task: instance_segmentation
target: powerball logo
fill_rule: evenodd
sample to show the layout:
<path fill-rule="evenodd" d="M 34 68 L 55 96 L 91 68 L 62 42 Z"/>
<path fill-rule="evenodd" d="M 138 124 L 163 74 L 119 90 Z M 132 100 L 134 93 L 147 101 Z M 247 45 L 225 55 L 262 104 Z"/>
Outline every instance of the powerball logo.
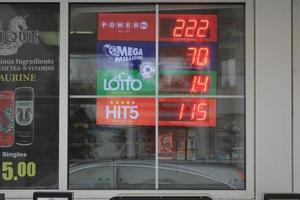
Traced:
<path fill-rule="evenodd" d="M 143 49 L 141 48 L 132 47 L 126 46 L 122 46 L 106 44 L 103 47 L 103 51 L 106 56 L 113 60 L 114 60 L 115 63 L 131 61 L 143 60 Z"/>
<path fill-rule="evenodd" d="M 116 29 L 120 30 L 133 29 L 140 29 L 144 30 L 148 29 L 149 24 L 145 21 L 139 22 L 132 22 L 134 23 L 128 22 L 112 22 L 114 21 L 108 22 L 105 21 L 101 23 L 102 28 L 104 29 L 108 28 L 109 29 Z"/>
<path fill-rule="evenodd" d="M 155 14 L 143 14 L 121 13 L 98 13 L 98 40 L 101 41 L 155 41 Z"/>

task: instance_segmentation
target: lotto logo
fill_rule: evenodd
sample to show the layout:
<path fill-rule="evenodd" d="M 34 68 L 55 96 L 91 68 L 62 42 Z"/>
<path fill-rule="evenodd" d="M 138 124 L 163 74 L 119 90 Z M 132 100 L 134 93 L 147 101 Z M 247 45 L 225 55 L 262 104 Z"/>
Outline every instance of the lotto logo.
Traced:
<path fill-rule="evenodd" d="M 154 75 L 155 71 L 151 74 L 152 71 L 146 68 L 142 71 L 145 71 L 143 75 L 139 70 L 123 70 L 125 71 L 110 69 L 112 70 L 97 70 L 97 95 L 116 95 L 120 96 L 133 95 L 155 95 L 155 77 Z M 142 76 L 149 76 L 146 78 Z"/>
<path fill-rule="evenodd" d="M 98 13 L 98 40 L 101 41 L 155 41 L 155 14 L 139 14 L 117 13 Z"/>
<path fill-rule="evenodd" d="M 97 101 L 97 119 L 96 121 L 97 125 L 155 125 L 155 99 L 151 98 L 98 98 Z"/>
<path fill-rule="evenodd" d="M 104 79 L 104 90 L 109 91 L 118 91 L 116 90 L 125 91 L 139 91 L 142 89 L 143 85 L 142 81 L 138 80 L 140 79 L 135 79 L 130 76 L 130 75 L 123 72 L 122 72 L 112 79 L 110 80 Z"/>

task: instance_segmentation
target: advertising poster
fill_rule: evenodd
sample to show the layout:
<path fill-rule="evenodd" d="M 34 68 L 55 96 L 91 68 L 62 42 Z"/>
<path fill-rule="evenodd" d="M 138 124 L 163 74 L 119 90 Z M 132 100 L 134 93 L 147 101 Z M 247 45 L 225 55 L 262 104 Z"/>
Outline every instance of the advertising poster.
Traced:
<path fill-rule="evenodd" d="M 136 94 L 143 95 L 155 95 L 155 82 L 154 77 L 148 78 L 143 77 L 138 70 L 105 70 L 101 71 L 98 71 L 97 78 L 98 76 L 97 85 L 97 95 L 115 95 L 119 96 L 126 95 L 132 95 Z"/>
<path fill-rule="evenodd" d="M 173 132 L 169 131 L 165 131 L 167 132 L 161 132 L 159 135 L 159 143 L 158 141 L 159 147 L 158 151 L 159 155 L 159 159 L 162 160 L 172 160 L 176 158 L 176 143 Z"/>
<path fill-rule="evenodd" d="M 106 13 L 98 13 L 98 20 L 97 53 L 97 95 L 102 97 L 97 99 L 97 112 L 96 123 L 97 125 L 154 126 L 155 124 L 155 98 L 118 98 L 117 96 L 132 96 L 155 95 L 155 79 L 156 75 L 155 58 L 155 15 L 151 14 Z M 105 98 L 113 96 L 115 98 Z"/>
<path fill-rule="evenodd" d="M 152 14 L 139 14 L 117 13 L 98 13 L 98 20 L 97 65 L 97 95 L 106 96 L 117 95 L 115 96 L 126 95 L 155 95 L 155 76 L 156 72 L 155 61 L 155 16 Z"/>
<path fill-rule="evenodd" d="M 148 14 L 126 13 L 98 13 L 98 40 L 105 40 L 116 41 L 114 40 L 123 41 L 155 41 L 155 14 Z"/>
<path fill-rule="evenodd" d="M 0 4 L 0 152 L 0 187 L 3 189 L 17 189 L 40 188 L 57 189 L 58 171 L 59 101 L 59 64 L 58 60 L 59 50 L 59 44 L 58 40 L 59 30 L 59 4 L 52 3 L 50 4 Z"/>
<path fill-rule="evenodd" d="M 96 125 L 129 125 L 150 126 L 155 126 L 155 98 L 97 98 L 97 112 Z"/>
<path fill-rule="evenodd" d="M 184 132 L 178 131 L 176 135 L 176 140 L 177 160 L 185 160 L 186 156 L 186 133 Z"/>
<path fill-rule="evenodd" d="M 97 91 L 97 95 L 155 95 L 155 49 L 154 42 L 116 42 L 105 41 L 97 43 Z"/>
<path fill-rule="evenodd" d="M 155 69 L 155 45 L 154 41 L 152 42 L 141 42 L 117 41 L 119 42 L 111 41 L 98 41 L 97 44 L 97 55 L 98 53 L 97 60 L 98 68 L 108 69 L 112 68 L 131 69 L 136 69 L 138 70 L 144 67 L 147 63 Z"/>

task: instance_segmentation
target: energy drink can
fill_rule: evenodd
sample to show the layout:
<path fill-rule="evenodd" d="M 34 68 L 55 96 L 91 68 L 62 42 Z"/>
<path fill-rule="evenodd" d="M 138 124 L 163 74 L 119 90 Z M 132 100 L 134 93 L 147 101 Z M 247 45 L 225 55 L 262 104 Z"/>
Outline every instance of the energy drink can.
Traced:
<path fill-rule="evenodd" d="M 8 91 L 0 91 L 0 147 L 9 147 L 13 145 L 14 143 L 15 138 L 14 133 L 14 98 L 15 96 L 13 91 L 12 91 L 6 90 Z"/>
<path fill-rule="evenodd" d="M 15 89 L 15 136 L 16 144 L 26 146 L 30 145 L 33 143 L 34 133 L 34 89 L 30 87 L 20 87 Z"/>

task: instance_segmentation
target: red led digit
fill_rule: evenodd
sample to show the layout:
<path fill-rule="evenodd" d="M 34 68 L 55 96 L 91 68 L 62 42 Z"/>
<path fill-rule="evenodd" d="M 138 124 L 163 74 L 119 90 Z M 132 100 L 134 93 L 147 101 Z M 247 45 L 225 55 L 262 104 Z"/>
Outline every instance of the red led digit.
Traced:
<path fill-rule="evenodd" d="M 199 48 L 198 51 L 197 59 L 196 64 L 198 66 L 202 66 L 207 65 L 208 58 L 209 54 L 209 48 L 205 47 L 206 48 Z"/>
<path fill-rule="evenodd" d="M 190 92 L 191 93 L 195 93 L 199 92 L 200 93 L 204 93 L 208 92 L 210 77 L 206 75 L 207 76 L 201 75 L 196 75 L 193 77 L 192 86 Z"/>
<path fill-rule="evenodd" d="M 185 24 L 185 20 L 183 19 L 177 19 L 176 21 L 176 25 L 173 31 L 173 37 L 182 37 L 184 33 Z"/>
<path fill-rule="evenodd" d="M 202 121 L 206 120 L 207 116 L 207 108 L 208 104 L 206 103 L 199 103 L 197 107 L 197 116 L 201 116 L 196 119 L 198 121 Z"/>
<path fill-rule="evenodd" d="M 191 115 L 191 120 L 195 120 L 196 117 L 196 121 L 202 121 L 206 120 L 207 116 L 207 108 L 208 104 L 206 103 L 199 103 L 198 105 L 196 104 L 193 105 L 193 109 Z"/>
<path fill-rule="evenodd" d="M 206 37 L 208 31 L 209 25 L 209 20 L 200 20 L 200 25 L 197 31 L 197 37 Z"/>
<path fill-rule="evenodd" d="M 185 35 L 183 36 L 190 38 L 191 38 L 195 37 L 195 33 L 197 25 L 197 20 L 193 19 L 189 20 L 188 19 L 187 27 L 185 31 Z"/>
<path fill-rule="evenodd" d="M 190 64 L 193 65 L 195 64 L 197 52 L 197 48 L 193 47 L 189 47 L 188 49 L 187 56 L 191 58 L 190 60 Z"/>
<path fill-rule="evenodd" d="M 187 56 L 191 58 L 190 61 L 190 65 L 193 66 L 200 66 L 198 67 L 204 66 L 208 64 L 209 50 L 209 48 L 205 47 L 201 47 L 197 49 L 196 47 L 189 47 L 187 52 Z"/>
<path fill-rule="evenodd" d="M 186 104 L 182 103 L 180 112 L 179 116 L 179 120 L 182 120 L 183 116 L 183 113 L 185 105 Z"/>
<path fill-rule="evenodd" d="M 193 108 L 191 115 L 191 120 L 194 120 L 195 116 L 196 108 L 196 103 L 195 105 L 194 103 Z"/>

